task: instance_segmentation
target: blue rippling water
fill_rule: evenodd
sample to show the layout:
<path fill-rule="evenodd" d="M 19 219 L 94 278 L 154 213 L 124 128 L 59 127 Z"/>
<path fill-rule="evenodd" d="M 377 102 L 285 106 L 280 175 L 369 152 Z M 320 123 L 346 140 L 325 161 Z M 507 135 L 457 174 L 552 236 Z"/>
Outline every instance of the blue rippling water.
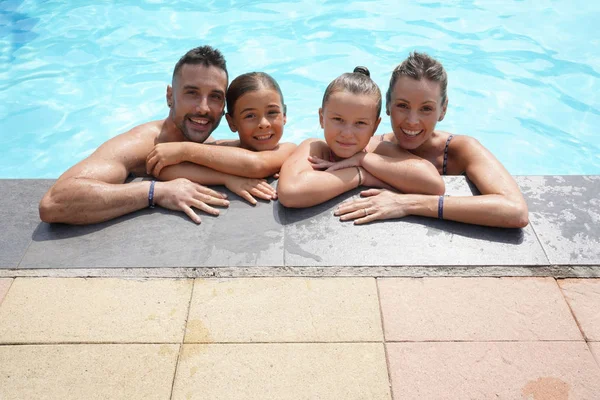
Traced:
<path fill-rule="evenodd" d="M 189 48 L 208 43 L 224 51 L 232 77 L 253 70 L 267 71 L 280 82 L 289 110 L 284 140 L 298 143 L 307 137 L 321 136 L 317 115 L 323 91 L 332 79 L 358 65 L 368 65 L 375 80 L 385 92 L 392 69 L 413 50 L 426 51 L 441 60 L 449 71 L 449 112 L 439 129 L 475 136 L 504 163 L 512 174 L 600 174 L 600 144 L 596 135 L 600 121 L 600 38 L 596 26 L 600 16 L 600 5 L 594 2 L 534 1 L 423 1 L 419 2 L 311 0 L 295 1 L 101 1 L 26 1 L 2 0 L 0 4 L 0 178 L 55 178 L 106 140 L 142 122 L 166 116 L 165 93 L 175 62 Z M 234 137 L 223 123 L 215 133 L 216 137 Z M 378 133 L 391 131 L 385 116 Z"/>

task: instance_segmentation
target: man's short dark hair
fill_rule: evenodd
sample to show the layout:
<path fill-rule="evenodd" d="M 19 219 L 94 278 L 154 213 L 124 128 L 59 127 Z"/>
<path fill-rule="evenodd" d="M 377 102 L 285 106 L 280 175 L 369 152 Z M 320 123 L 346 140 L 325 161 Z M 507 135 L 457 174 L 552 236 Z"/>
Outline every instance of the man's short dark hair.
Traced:
<path fill-rule="evenodd" d="M 184 64 L 202 64 L 207 67 L 213 66 L 223 70 L 228 78 L 228 74 L 226 66 L 226 62 L 221 52 L 218 50 L 210 46 L 201 46 L 190 50 L 184 55 L 180 59 L 175 66 L 172 79 L 174 80 L 177 74 L 179 74 L 181 69 Z"/>

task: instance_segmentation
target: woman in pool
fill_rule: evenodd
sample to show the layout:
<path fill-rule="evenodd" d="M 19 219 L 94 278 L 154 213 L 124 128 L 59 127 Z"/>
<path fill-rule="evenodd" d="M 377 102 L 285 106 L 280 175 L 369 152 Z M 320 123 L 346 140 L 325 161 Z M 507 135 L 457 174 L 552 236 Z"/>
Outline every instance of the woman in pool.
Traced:
<path fill-rule="evenodd" d="M 371 189 L 361 192 L 362 198 L 341 204 L 336 211 L 341 220 L 353 220 L 356 225 L 380 219 L 400 218 L 409 215 L 417 215 L 481 225 L 500 227 L 525 227 L 528 223 L 528 210 L 524 199 L 515 181 L 499 161 L 474 138 L 435 130 L 436 123 L 444 118 L 448 105 L 446 72 L 440 63 L 426 54 L 414 52 L 394 70 L 386 96 L 386 112 L 390 116 L 393 132 L 372 138 L 371 145 L 383 142 L 389 142 L 431 163 L 441 175 L 466 175 L 475 185 L 482 195 L 449 197 L 428 195 L 402 194 L 386 190 Z M 331 167 L 346 168 L 345 164 Z"/>
<path fill-rule="evenodd" d="M 322 203 L 361 185 L 373 187 L 392 187 L 405 192 L 439 194 L 444 193 L 444 183 L 432 164 L 396 146 L 386 143 L 376 146 L 375 152 L 367 153 L 365 149 L 380 123 L 381 95 L 379 87 L 370 79 L 368 69 L 358 66 L 353 73 L 343 74 L 330 83 L 324 94 L 319 116 L 325 139 L 306 139 L 287 160 L 282 167 L 278 188 L 279 201 L 285 206 L 298 208 L 311 206 Z M 354 160 L 361 165 L 352 165 L 334 170 L 319 171 L 340 160 Z"/>
<path fill-rule="evenodd" d="M 279 143 L 286 120 L 286 108 L 280 87 L 270 75 L 262 72 L 254 72 L 241 75 L 232 81 L 226 93 L 227 111 L 226 118 L 232 132 L 238 132 L 239 140 L 223 140 L 208 144 L 188 142 L 157 144 L 147 159 L 147 172 L 163 180 L 170 180 L 183 177 L 198 183 L 209 185 L 222 184 L 251 203 L 257 204 L 253 196 L 267 200 L 276 199 L 276 190 L 263 179 L 278 173 L 285 159 L 292 153 L 297 146 L 291 143 Z"/>

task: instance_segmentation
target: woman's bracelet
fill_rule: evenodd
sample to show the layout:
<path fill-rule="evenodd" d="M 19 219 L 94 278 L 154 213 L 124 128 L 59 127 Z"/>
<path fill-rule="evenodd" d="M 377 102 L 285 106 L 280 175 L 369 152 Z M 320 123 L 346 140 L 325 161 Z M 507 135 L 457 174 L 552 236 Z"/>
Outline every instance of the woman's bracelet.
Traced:
<path fill-rule="evenodd" d="M 360 187 L 362 185 L 363 181 L 362 173 L 360 169 L 360 167 L 356 166 L 355 167 L 357 170 L 359 179 L 358 186 L 356 187 Z"/>
<path fill-rule="evenodd" d="M 438 206 L 438 219 L 443 220 L 443 213 L 444 197 L 442 194 L 440 197 L 439 195 Z"/>

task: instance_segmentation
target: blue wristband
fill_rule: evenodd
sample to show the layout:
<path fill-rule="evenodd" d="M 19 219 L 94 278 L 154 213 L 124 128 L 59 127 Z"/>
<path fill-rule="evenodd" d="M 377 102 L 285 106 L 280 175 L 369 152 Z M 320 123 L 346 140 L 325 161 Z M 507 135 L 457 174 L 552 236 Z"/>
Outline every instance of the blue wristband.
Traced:
<path fill-rule="evenodd" d="M 148 203 L 150 208 L 154 208 L 155 204 L 154 203 L 154 188 L 156 181 L 154 180 L 152 180 L 150 186 L 148 196 Z"/>
<path fill-rule="evenodd" d="M 442 195 L 443 196 L 439 196 L 438 205 L 438 219 L 443 220 L 443 212 L 444 196 Z"/>

